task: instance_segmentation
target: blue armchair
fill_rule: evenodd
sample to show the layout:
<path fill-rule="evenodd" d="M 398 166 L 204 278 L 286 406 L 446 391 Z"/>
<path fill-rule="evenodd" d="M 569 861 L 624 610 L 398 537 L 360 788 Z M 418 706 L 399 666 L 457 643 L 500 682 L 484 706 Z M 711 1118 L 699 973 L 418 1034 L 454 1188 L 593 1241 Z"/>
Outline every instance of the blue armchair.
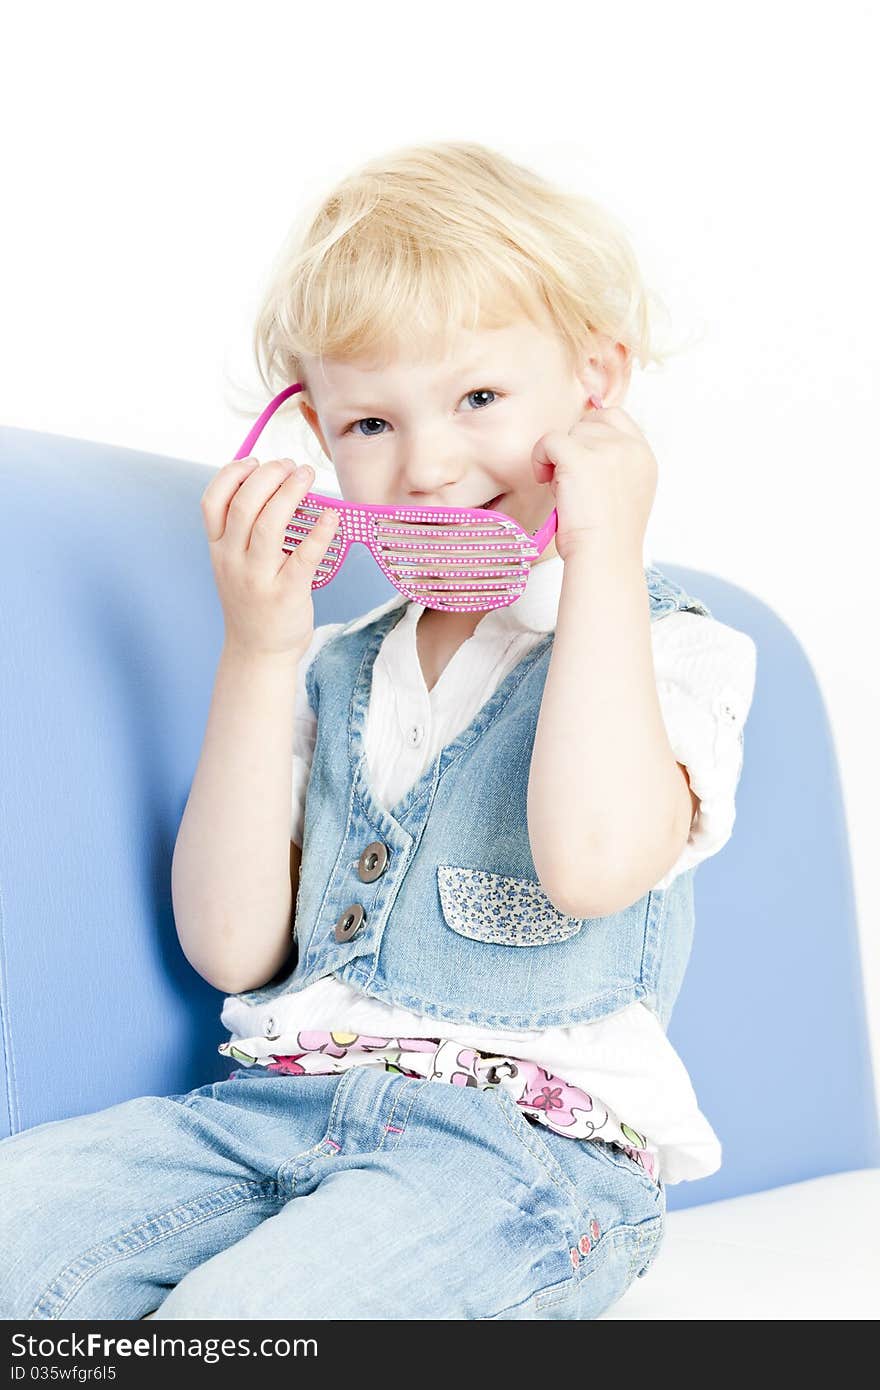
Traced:
<path fill-rule="evenodd" d="M 2 1024 L 0 1134 L 103 1108 L 137 1095 L 180 1093 L 229 1074 L 231 1064 L 218 1054 L 220 994 L 192 969 L 177 943 L 170 892 L 171 856 L 200 749 L 224 629 L 198 503 L 212 470 L 190 462 L 45 433 L 0 428 L 0 1001 Z M 606 1317 L 859 1317 L 860 1298 L 878 1298 L 878 1265 L 869 1230 L 880 1203 L 880 1153 L 846 828 L 833 743 L 816 678 L 794 636 L 764 602 L 716 576 L 658 562 L 658 567 L 706 601 L 715 616 L 751 634 L 759 648 L 757 686 L 745 733 L 746 752 L 733 839 L 695 875 L 697 926 L 692 958 L 668 1035 L 693 1076 L 702 1108 L 723 1142 L 724 1166 L 707 1180 L 668 1187 L 669 1229 L 649 1278 L 637 1281 Z M 383 602 L 394 592 L 359 545 L 333 585 L 315 595 L 316 623 L 345 619 Z M 785 1298 L 803 1312 L 779 1312 Z"/>

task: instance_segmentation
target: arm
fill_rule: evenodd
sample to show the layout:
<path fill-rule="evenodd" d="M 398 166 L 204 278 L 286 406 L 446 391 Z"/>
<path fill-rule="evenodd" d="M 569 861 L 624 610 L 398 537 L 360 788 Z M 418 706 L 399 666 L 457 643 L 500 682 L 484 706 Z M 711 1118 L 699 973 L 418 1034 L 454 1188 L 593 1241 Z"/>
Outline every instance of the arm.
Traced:
<path fill-rule="evenodd" d="M 298 848 L 290 838 L 294 688 L 300 656 L 295 653 L 268 655 L 239 654 L 233 646 L 224 645 L 218 666 L 203 747 L 177 837 L 172 863 L 172 896 L 176 927 L 183 952 L 198 973 L 220 990 L 231 994 L 260 986 L 278 972 L 292 947 L 293 878 L 299 871 Z"/>
<path fill-rule="evenodd" d="M 669 743 L 657 693 L 651 638 L 651 620 L 641 555 L 618 536 L 597 530 L 590 543 L 566 560 L 555 637 L 535 738 L 528 790 L 528 819 L 531 851 L 541 883 L 554 905 L 571 916 L 604 916 L 636 901 L 664 876 L 684 848 L 698 801 Z"/>

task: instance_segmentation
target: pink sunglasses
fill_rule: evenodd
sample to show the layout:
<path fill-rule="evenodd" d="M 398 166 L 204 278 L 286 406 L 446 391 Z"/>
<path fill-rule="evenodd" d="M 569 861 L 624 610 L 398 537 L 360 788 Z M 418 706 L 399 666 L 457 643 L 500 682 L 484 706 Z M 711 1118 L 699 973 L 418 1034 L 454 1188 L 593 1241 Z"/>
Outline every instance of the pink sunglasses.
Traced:
<path fill-rule="evenodd" d="M 529 534 L 511 516 L 483 508 L 416 507 L 358 504 L 313 492 L 306 492 L 287 526 L 282 549 L 290 553 L 313 528 L 321 513 L 329 508 L 337 512 L 341 522 L 311 581 L 313 591 L 328 584 L 340 571 L 352 543 L 363 543 L 391 584 L 407 598 L 425 607 L 445 611 L 482 611 L 511 604 L 524 592 L 531 564 L 544 552 L 557 528 L 557 509 L 534 534 Z M 270 417 L 289 396 L 303 388 L 300 382 L 283 389 L 260 414 L 234 459 L 247 457 Z M 590 400 L 601 406 L 598 397 Z"/>

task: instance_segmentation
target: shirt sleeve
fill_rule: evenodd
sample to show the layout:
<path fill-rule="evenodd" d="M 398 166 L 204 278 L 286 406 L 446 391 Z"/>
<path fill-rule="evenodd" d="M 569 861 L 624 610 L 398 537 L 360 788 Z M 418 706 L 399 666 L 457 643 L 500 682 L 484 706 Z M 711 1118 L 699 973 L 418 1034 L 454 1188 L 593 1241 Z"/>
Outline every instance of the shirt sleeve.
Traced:
<path fill-rule="evenodd" d="M 700 800 L 687 842 L 678 860 L 655 887 L 667 887 L 677 875 L 719 851 L 731 836 L 735 820 L 735 796 L 743 766 L 743 732 L 755 689 L 757 648 L 750 635 L 706 615 L 677 610 L 656 620 L 651 628 L 658 696 L 667 732 L 676 760 L 687 767 L 691 788 Z"/>
<path fill-rule="evenodd" d="M 302 848 L 304 829 L 305 801 L 317 731 L 317 716 L 309 704 L 305 680 L 307 669 L 325 642 L 346 624 L 340 622 L 320 625 L 315 628 L 310 646 L 298 664 L 294 699 L 291 818 L 290 839 Z"/>

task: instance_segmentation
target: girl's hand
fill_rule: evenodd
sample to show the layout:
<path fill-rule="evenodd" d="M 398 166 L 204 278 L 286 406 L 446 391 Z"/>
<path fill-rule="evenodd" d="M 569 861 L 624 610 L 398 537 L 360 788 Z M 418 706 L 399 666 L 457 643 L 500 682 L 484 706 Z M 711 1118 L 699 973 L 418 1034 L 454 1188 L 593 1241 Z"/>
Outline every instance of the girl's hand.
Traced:
<path fill-rule="evenodd" d="M 303 656 L 315 631 L 311 584 L 319 563 L 324 557 L 340 520 L 332 509 L 322 513 L 311 533 L 301 540 L 289 555 L 282 550 L 286 527 L 315 476 L 309 466 L 300 478 L 291 459 L 275 460 L 261 465 L 253 458 L 232 461 L 221 468 L 203 493 L 201 504 L 214 575 L 223 610 L 227 644 L 248 653 Z"/>
<path fill-rule="evenodd" d="M 600 531 L 611 534 L 623 544 L 632 545 L 641 555 L 645 531 L 656 491 L 657 461 L 641 430 L 621 407 L 602 409 L 597 397 L 591 395 L 583 416 L 567 434 L 555 430 L 541 437 L 534 446 L 532 460 L 538 482 L 549 482 L 559 516 L 555 541 L 557 552 L 565 561 L 580 548 L 590 545 L 591 536 Z"/>

